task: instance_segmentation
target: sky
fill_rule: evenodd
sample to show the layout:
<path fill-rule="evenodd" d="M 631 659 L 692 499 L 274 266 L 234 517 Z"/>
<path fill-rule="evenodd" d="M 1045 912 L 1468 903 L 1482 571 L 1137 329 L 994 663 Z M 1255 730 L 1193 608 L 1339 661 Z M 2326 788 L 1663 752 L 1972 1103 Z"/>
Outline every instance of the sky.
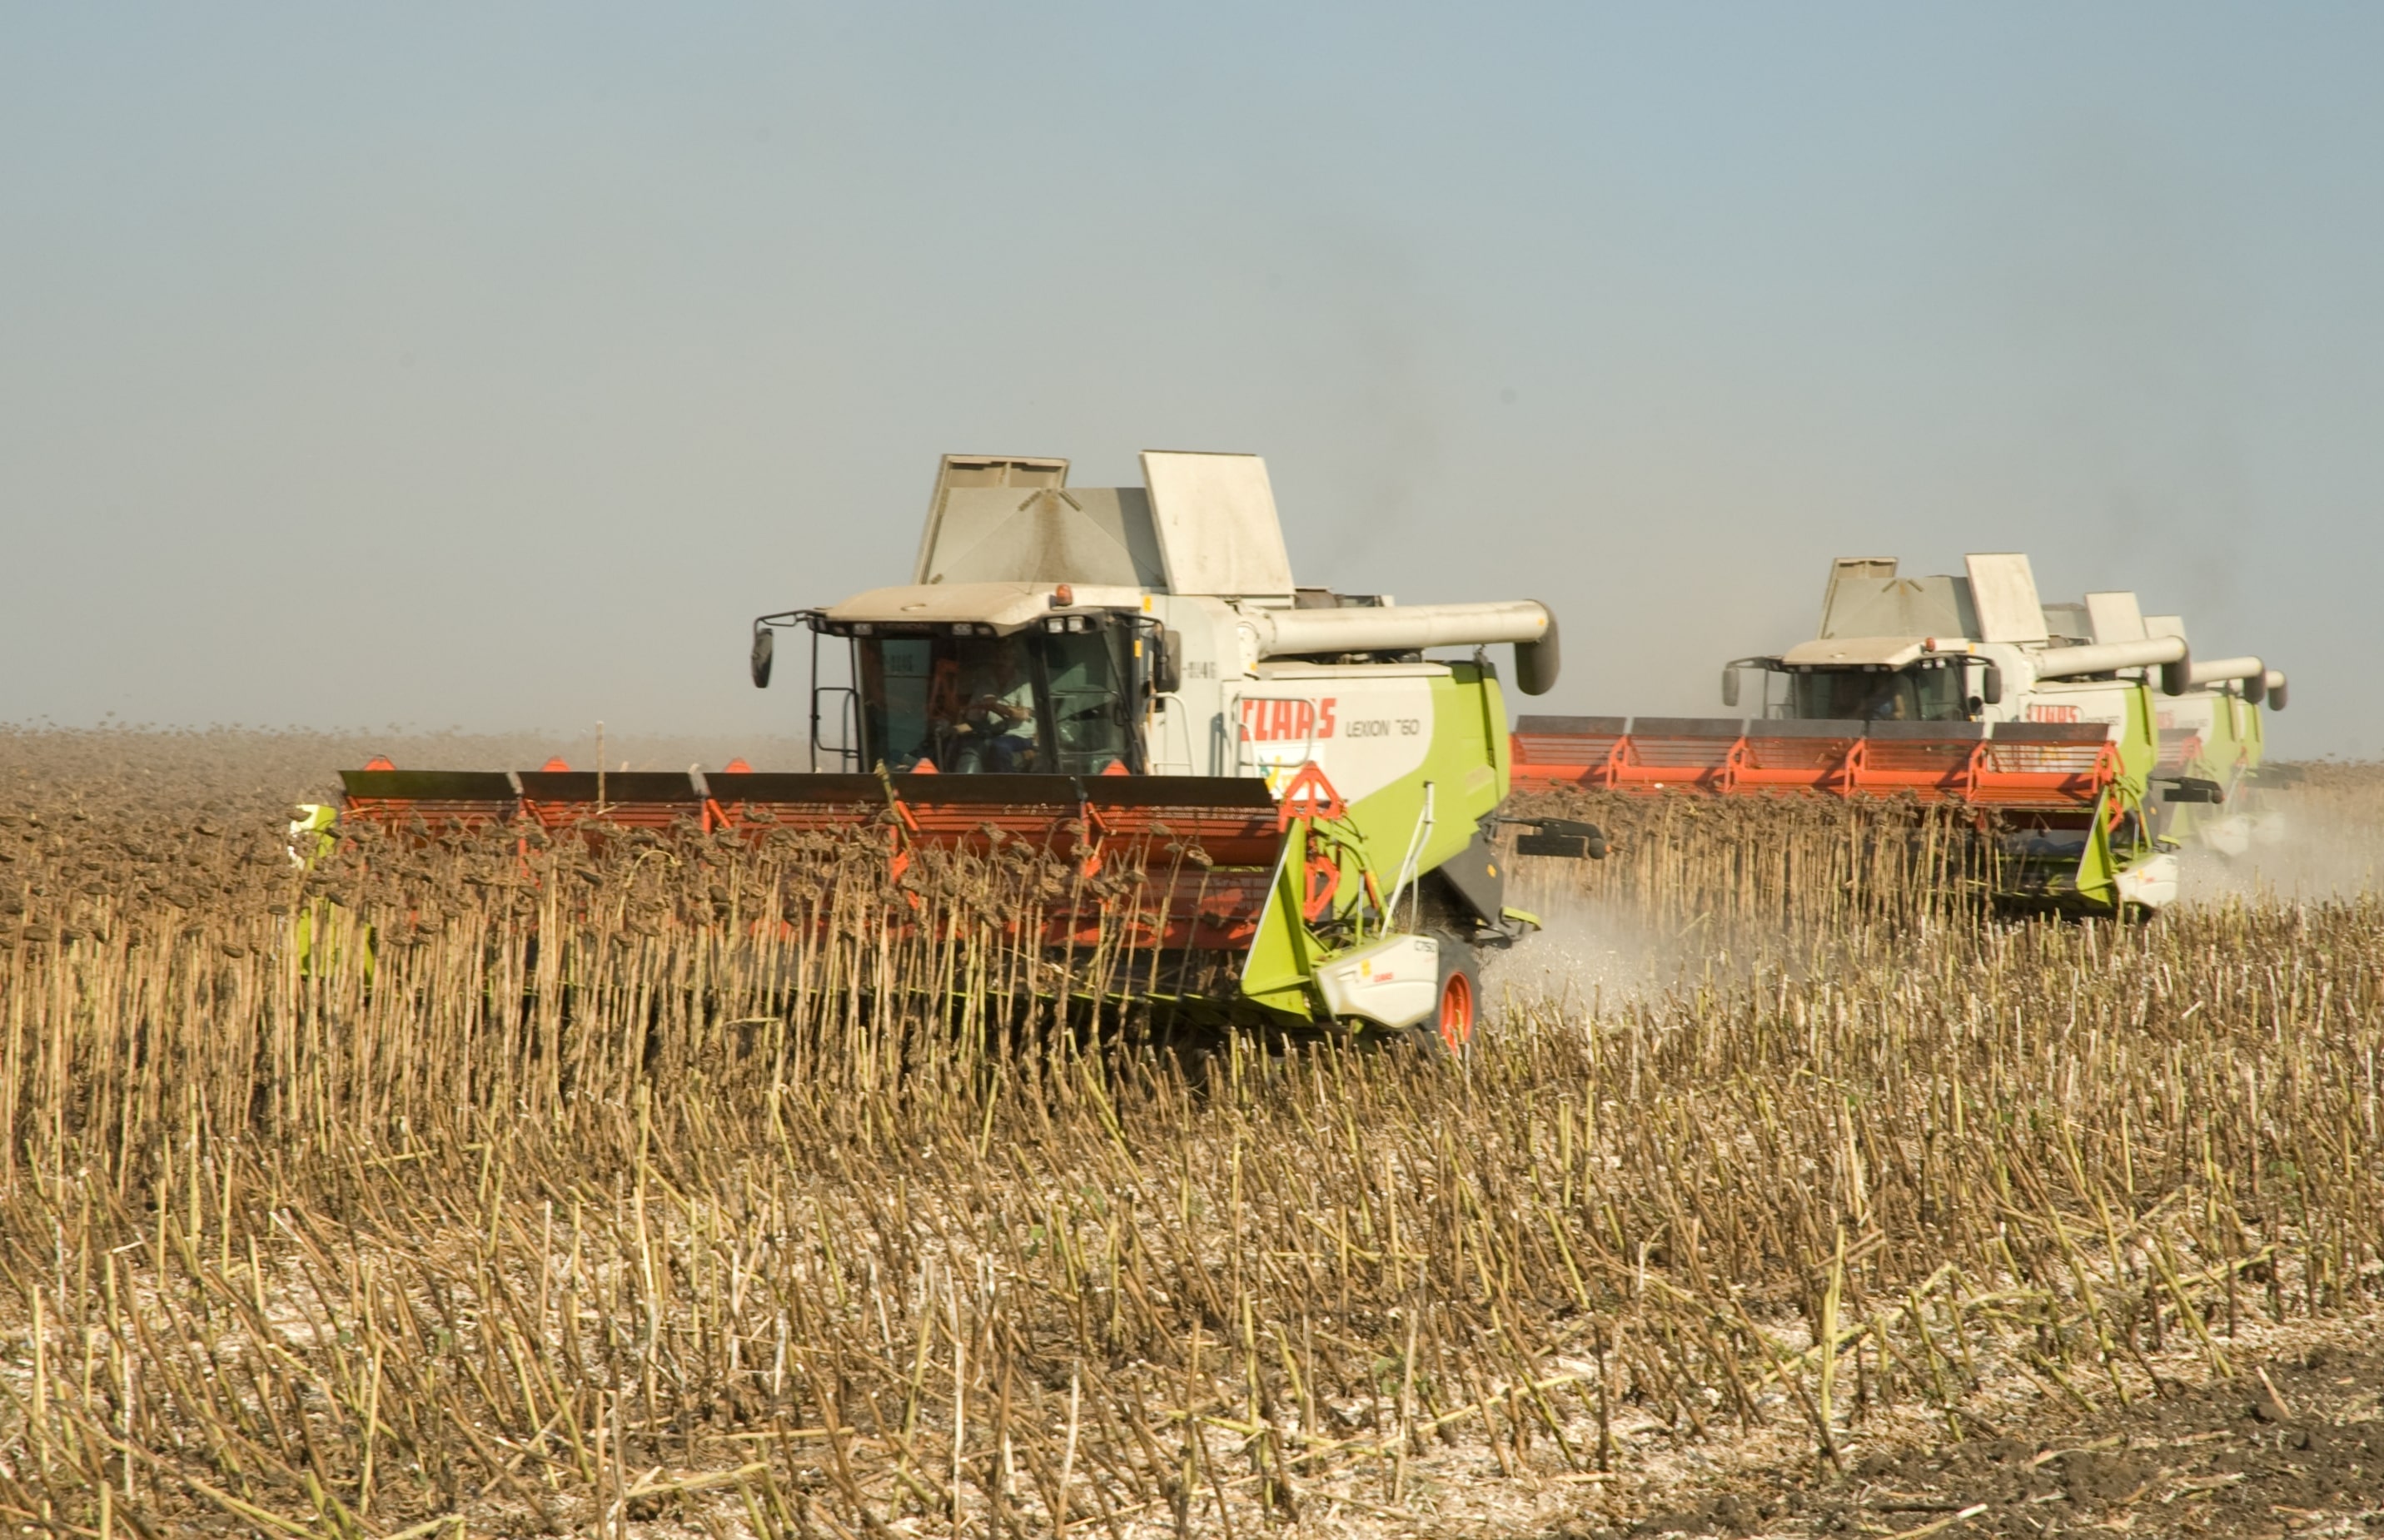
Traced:
<path fill-rule="evenodd" d="M 1078 484 L 1134 483 L 1143 448 L 1252 450 L 1267 457 L 1299 580 L 1417 601 L 1539 598 L 1560 617 L 1566 675 L 1533 710 L 1714 713 L 1720 662 L 1808 636 L 1833 555 L 1897 555 L 1907 572 L 1957 572 L 1965 550 L 2028 550 L 2047 599 L 2118 587 L 2185 617 L 2199 653 L 2258 653 L 2293 679 L 2272 753 L 2384 756 L 2384 6 L 2355 5 L 935 6 L 869 5 L 7 6 L 0 24 L 0 721 L 220 723 L 782 733 L 801 697 L 751 690 L 742 663 L 751 617 L 906 579 L 938 454 L 1067 455 Z"/>

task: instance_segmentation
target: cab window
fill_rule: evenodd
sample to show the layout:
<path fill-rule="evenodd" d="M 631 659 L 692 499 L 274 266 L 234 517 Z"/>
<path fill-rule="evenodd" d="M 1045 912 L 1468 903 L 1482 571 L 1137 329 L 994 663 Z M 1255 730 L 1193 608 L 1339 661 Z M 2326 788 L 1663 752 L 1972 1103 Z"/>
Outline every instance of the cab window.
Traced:
<path fill-rule="evenodd" d="M 1791 708 L 1794 718 L 1959 722 L 1969 720 L 1964 691 L 1964 670 L 1956 663 L 1930 660 L 1900 670 L 1818 670 L 1791 673 Z"/>
<path fill-rule="evenodd" d="M 1029 630 L 1011 635 L 929 635 L 862 638 L 857 647 L 864 762 L 904 772 L 930 764 L 940 773 L 1099 773 L 1114 764 L 1137 769 L 1127 633 L 1094 622 L 1082 630 Z"/>

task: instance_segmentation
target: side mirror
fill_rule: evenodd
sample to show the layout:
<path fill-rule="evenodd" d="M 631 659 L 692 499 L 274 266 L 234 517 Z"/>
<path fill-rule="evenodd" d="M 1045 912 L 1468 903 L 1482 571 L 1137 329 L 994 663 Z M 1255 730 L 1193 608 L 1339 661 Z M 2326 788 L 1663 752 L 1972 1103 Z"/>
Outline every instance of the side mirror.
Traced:
<path fill-rule="evenodd" d="M 1151 671 L 1151 684 L 1154 694 L 1172 695 L 1180 690 L 1182 679 L 1182 640 L 1180 633 L 1172 628 L 1161 627 L 1157 634 Z"/>
<path fill-rule="evenodd" d="M 1737 666 L 1728 664 L 1722 671 L 1720 694 L 1721 703 L 1728 708 L 1738 707 L 1740 696 L 1740 686 Z"/>
<path fill-rule="evenodd" d="M 2000 666 L 1993 661 L 1986 661 L 1983 666 L 1979 699 L 1984 704 L 1990 706 L 1999 705 L 2004 699 Z"/>
<path fill-rule="evenodd" d="M 751 645 L 750 666 L 752 682 L 756 688 L 766 688 L 770 683 L 775 649 L 775 634 L 768 626 L 756 627 Z"/>

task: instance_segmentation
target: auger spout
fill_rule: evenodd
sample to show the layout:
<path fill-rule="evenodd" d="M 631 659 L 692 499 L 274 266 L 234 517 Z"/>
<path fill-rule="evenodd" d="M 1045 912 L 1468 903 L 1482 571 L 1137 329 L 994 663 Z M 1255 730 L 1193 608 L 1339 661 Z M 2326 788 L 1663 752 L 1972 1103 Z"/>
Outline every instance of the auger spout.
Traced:
<path fill-rule="evenodd" d="M 2039 678 L 2072 678 L 2113 672 L 2120 670 L 2167 665 L 2188 660 L 2187 642 L 2178 637 L 2157 637 L 2138 641 L 2097 643 L 2031 652 L 2028 658 Z"/>
<path fill-rule="evenodd" d="M 1548 609 L 1535 600 L 1474 603 L 1366 606 L 1329 609 L 1253 610 L 1245 612 L 1242 622 L 1257 659 L 1415 651 L 1436 647 L 1513 644 L 1518 647 L 1520 683 L 1527 694 L 1543 694 L 1556 683 L 1557 626 Z"/>

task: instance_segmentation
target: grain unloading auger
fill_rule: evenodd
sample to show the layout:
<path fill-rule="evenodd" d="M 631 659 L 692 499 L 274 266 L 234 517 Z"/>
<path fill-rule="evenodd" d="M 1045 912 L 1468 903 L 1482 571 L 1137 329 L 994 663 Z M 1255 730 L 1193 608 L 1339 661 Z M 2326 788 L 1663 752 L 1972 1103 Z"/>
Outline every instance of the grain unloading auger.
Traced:
<path fill-rule="evenodd" d="M 1512 941 L 1534 922 L 1504 904 L 1496 810 L 1509 791 L 1509 742 L 1501 686 L 1484 648 L 1511 643 L 1521 688 L 1545 692 L 1558 670 L 1557 626 L 1536 601 L 1409 606 L 1295 585 L 1263 463 L 1255 456 L 1146 452 L 1143 487 L 1070 487 L 1065 460 L 951 456 L 942 462 L 912 583 L 755 622 L 753 682 L 770 684 L 779 632 L 807 634 L 810 768 L 802 773 L 346 772 L 344 816 L 399 829 L 518 825 L 602 839 L 620 828 L 769 836 L 787 831 L 883 839 L 896 878 L 912 863 L 1028 852 L 1061 875 L 1059 894 L 1016 924 L 1015 944 L 1059 955 L 1104 937 L 1126 955 L 1106 990 L 1203 1021 L 1389 1031 L 1432 1029 L 1454 1049 L 1468 1041 L 1481 1009 L 1475 950 Z M 1523 845 L 1543 855 L 1602 855 L 1595 829 L 1547 821 Z M 889 910 L 887 925 L 935 926 L 933 904 Z M 1471 647 L 1471 658 L 1427 661 L 1426 648 Z"/>
<path fill-rule="evenodd" d="M 1522 718 L 1515 737 L 1513 778 L 1518 788 L 1600 787 L 1642 794 L 1899 798 L 1961 810 L 1989 847 L 1992 897 L 2008 906 L 2085 913 L 2146 912 L 2176 897 L 2175 810 L 2204 796 L 2189 765 L 2165 763 L 2161 697 L 2181 709 L 2223 679 L 2282 680 L 2252 659 L 2197 668 L 2179 626 L 2146 623 L 2131 593 L 2091 593 L 2081 605 L 2043 606 L 2024 554 L 1968 556 L 1965 574 L 1899 578 L 1894 560 L 1838 560 L 1831 572 L 1818 637 L 1781 654 L 1735 659 L 1723 670 L 1723 703 L 1737 707 L 1745 671 L 1763 679 L 1760 715 L 1744 719 Z"/>

